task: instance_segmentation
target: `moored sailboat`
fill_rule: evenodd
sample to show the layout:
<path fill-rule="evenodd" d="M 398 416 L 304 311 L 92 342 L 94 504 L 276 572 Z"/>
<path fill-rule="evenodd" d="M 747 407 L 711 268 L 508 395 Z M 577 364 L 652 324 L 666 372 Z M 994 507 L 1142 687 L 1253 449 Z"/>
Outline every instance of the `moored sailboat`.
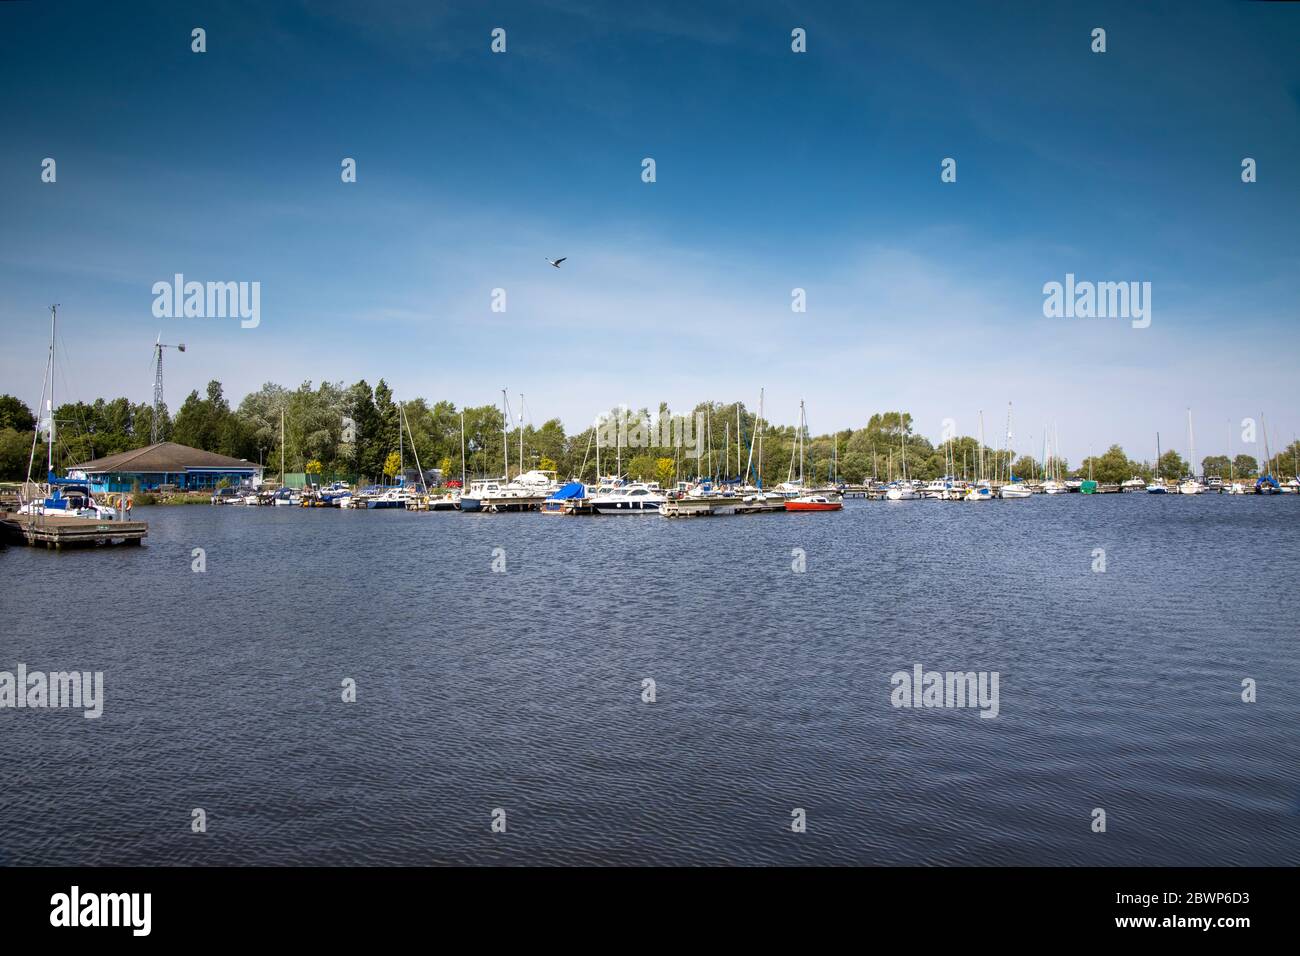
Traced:
<path fill-rule="evenodd" d="M 1204 487 L 1196 478 L 1195 450 L 1190 407 L 1187 411 L 1188 417 L 1188 424 L 1190 455 L 1189 467 L 1191 472 L 1189 476 L 1178 485 L 1178 493 L 1182 495 L 1193 495 L 1200 494 L 1204 491 Z"/>

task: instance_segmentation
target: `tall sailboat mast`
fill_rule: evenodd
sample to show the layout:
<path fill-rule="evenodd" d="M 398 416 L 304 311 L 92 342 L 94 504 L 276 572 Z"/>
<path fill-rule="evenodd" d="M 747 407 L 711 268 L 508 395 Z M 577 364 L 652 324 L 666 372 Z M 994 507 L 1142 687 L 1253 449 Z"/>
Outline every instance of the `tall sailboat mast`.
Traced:
<path fill-rule="evenodd" d="M 55 396 L 56 328 L 58 304 L 54 304 L 50 306 L 51 316 L 51 323 L 49 361 L 49 395 L 48 402 L 49 430 L 49 442 L 47 450 L 47 478 L 52 480 L 54 476 L 53 459 L 53 453 L 56 439 L 55 402 Z"/>
<path fill-rule="evenodd" d="M 506 389 L 502 387 L 503 403 L 503 450 L 504 470 L 503 475 L 504 479 L 508 481 L 509 477 L 508 458 L 508 447 L 509 411 Z"/>
<path fill-rule="evenodd" d="M 803 400 L 801 397 L 800 402 L 800 486 L 803 486 L 803 432 L 807 432 L 807 419 L 805 414 L 803 414 Z"/>

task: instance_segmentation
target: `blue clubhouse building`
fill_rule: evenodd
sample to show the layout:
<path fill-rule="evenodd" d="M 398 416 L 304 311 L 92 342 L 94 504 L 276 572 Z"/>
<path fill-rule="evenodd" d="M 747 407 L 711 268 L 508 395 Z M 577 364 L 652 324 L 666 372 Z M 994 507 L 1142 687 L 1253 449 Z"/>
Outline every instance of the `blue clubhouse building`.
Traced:
<path fill-rule="evenodd" d="M 208 490 L 218 487 L 224 481 L 229 487 L 247 484 L 260 487 L 263 468 L 258 464 L 170 442 L 162 442 L 72 466 L 67 471 L 68 477 L 87 481 L 93 493 L 148 491 L 166 485 L 182 490 Z"/>

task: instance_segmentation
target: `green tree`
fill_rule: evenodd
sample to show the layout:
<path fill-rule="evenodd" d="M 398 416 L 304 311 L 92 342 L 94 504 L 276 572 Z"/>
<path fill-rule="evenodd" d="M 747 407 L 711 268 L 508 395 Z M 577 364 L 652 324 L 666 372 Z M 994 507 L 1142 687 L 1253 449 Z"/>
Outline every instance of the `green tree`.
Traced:
<path fill-rule="evenodd" d="M 35 417 L 27 405 L 17 398 L 8 394 L 2 394 L 0 398 L 0 429 L 9 429 L 21 432 L 32 432 L 36 430 L 37 424 Z"/>
<path fill-rule="evenodd" d="M 1230 460 L 1226 455 L 1206 456 L 1202 462 L 1202 474 L 1209 476 L 1229 477 L 1231 466 Z"/>
<path fill-rule="evenodd" d="M 26 479 L 33 438 L 35 434 L 34 430 L 22 431 L 3 426 L 0 430 L 0 480 L 19 481 Z M 42 464 L 34 469 L 34 477 L 44 477 L 45 442 L 38 442 L 36 460 Z"/>
<path fill-rule="evenodd" d="M 1038 464 L 1036 460 L 1030 456 L 1023 454 L 1020 458 L 1016 459 L 1012 467 L 1012 472 L 1017 479 L 1028 479 L 1038 475 Z"/>
<path fill-rule="evenodd" d="M 383 442 L 382 423 L 379 412 L 375 404 L 373 390 L 364 379 L 347 388 L 345 399 L 346 414 L 353 422 L 355 438 L 348 464 L 352 470 L 363 476 L 376 477 L 381 474 L 384 460 L 388 450 Z"/>
<path fill-rule="evenodd" d="M 626 464 L 625 469 L 628 476 L 637 480 L 645 481 L 654 480 L 656 473 L 656 460 L 648 455 L 638 455 Z"/>
<path fill-rule="evenodd" d="M 1259 466 L 1257 460 L 1252 456 L 1244 454 L 1239 454 L 1233 459 L 1232 470 L 1236 477 L 1256 477 L 1259 473 Z"/>
<path fill-rule="evenodd" d="M 1187 464 L 1176 451 L 1171 450 L 1163 453 L 1159 460 L 1159 474 L 1162 479 L 1171 480 L 1182 478 L 1188 474 L 1188 468 Z"/>
<path fill-rule="evenodd" d="M 1100 483 L 1118 484 L 1132 476 L 1136 468 L 1119 445 L 1112 445 L 1103 455 L 1084 459 L 1078 471 L 1079 476 L 1085 478 L 1090 477 Z"/>

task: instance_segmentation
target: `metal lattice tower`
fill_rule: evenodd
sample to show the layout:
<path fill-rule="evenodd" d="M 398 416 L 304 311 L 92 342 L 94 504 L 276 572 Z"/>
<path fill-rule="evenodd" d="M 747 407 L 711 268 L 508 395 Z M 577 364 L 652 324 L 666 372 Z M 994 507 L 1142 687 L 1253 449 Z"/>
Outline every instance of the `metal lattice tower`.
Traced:
<path fill-rule="evenodd" d="M 161 435 L 161 418 L 164 401 L 163 396 L 163 349 L 168 348 L 175 348 L 182 353 L 187 349 L 183 343 L 174 346 L 162 343 L 160 333 L 154 347 L 154 358 L 155 372 L 152 419 L 151 424 L 151 445 L 159 442 Z"/>

